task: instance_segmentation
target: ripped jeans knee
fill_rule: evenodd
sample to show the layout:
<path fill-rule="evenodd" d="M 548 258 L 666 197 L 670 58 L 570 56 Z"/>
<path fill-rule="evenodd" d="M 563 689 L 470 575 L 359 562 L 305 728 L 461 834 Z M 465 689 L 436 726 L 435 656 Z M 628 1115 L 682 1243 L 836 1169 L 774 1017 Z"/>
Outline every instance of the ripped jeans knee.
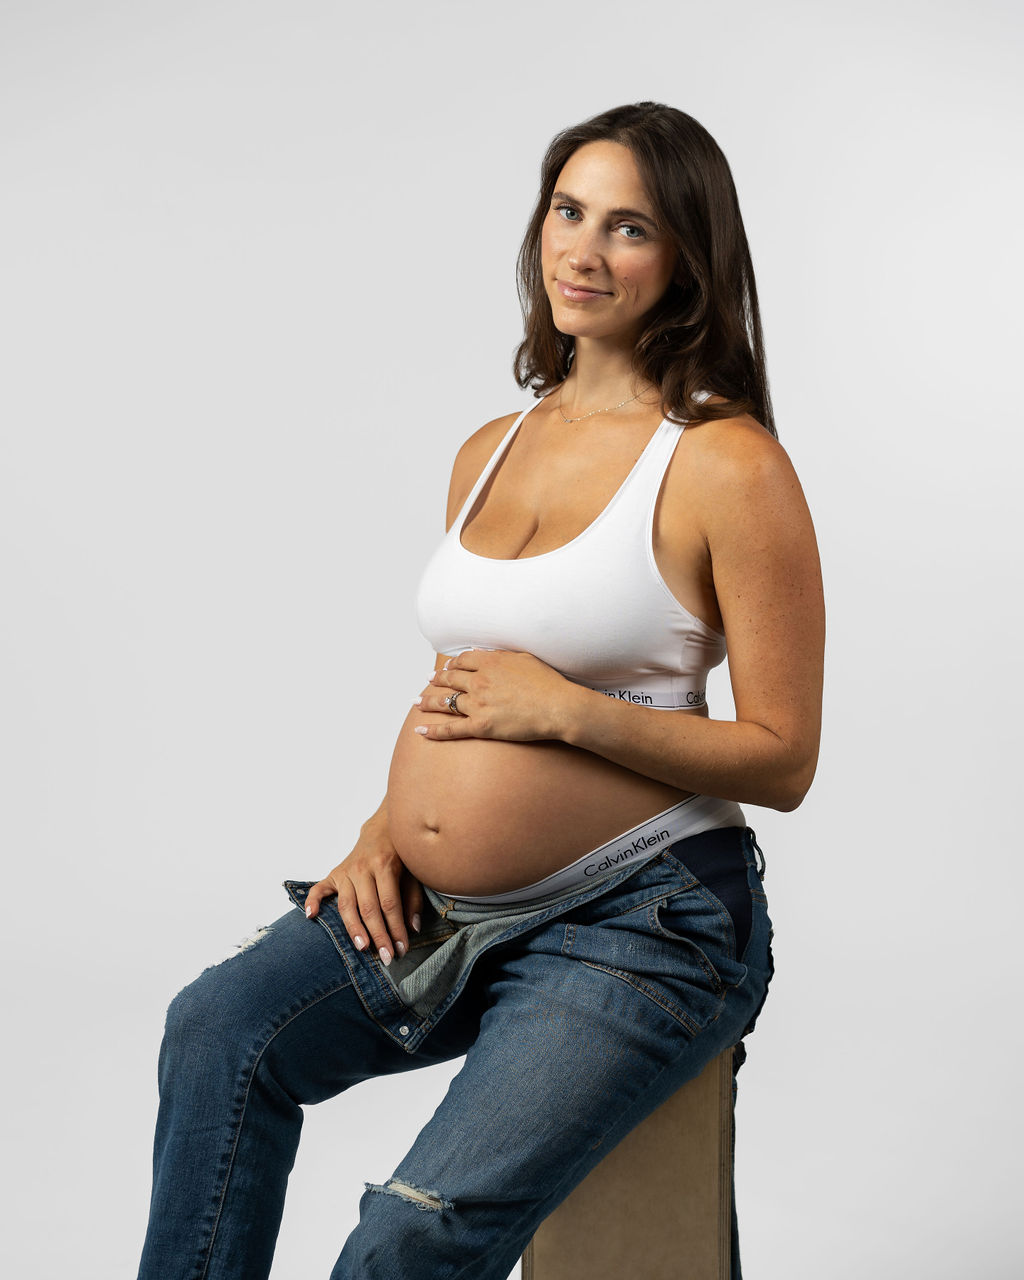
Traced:
<path fill-rule="evenodd" d="M 249 1033 L 242 1031 L 237 1012 L 244 1005 L 247 988 L 247 976 L 233 969 L 237 959 L 260 945 L 274 932 L 272 926 L 263 926 L 234 945 L 231 950 L 211 963 L 190 983 L 177 993 L 167 1011 L 162 1058 L 175 1054 L 193 1058 L 200 1045 L 204 1048 L 218 1046 L 222 1049 L 233 1049 L 233 1040 L 241 1034 L 245 1042 L 239 1045 L 240 1051 L 248 1052 L 250 1045 Z M 240 991 L 243 997 L 241 1002 L 236 998 Z"/>
<path fill-rule="evenodd" d="M 367 1192 L 394 1196 L 407 1201 L 421 1211 L 438 1212 L 444 1209 L 451 1209 L 455 1206 L 436 1191 L 427 1190 L 393 1177 L 384 1185 L 365 1183 Z"/>

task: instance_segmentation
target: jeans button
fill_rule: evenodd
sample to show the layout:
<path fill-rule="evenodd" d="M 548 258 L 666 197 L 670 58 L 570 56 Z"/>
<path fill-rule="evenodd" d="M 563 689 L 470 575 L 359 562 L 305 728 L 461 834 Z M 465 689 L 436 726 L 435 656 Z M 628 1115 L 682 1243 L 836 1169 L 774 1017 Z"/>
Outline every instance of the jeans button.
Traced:
<path fill-rule="evenodd" d="M 399 1034 L 403 1036 L 408 1036 L 410 1032 L 410 1028 L 406 1025 L 402 1025 L 399 1029 Z"/>

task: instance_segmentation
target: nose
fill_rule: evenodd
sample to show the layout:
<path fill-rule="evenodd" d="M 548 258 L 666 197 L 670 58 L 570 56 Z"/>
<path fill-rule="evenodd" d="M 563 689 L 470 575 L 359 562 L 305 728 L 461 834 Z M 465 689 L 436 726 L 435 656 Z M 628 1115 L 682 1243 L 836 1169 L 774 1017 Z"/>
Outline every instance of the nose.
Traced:
<path fill-rule="evenodd" d="M 567 261 L 570 268 L 575 271 L 582 272 L 595 271 L 601 264 L 600 247 L 598 233 L 586 227 L 581 227 L 574 239 Z"/>

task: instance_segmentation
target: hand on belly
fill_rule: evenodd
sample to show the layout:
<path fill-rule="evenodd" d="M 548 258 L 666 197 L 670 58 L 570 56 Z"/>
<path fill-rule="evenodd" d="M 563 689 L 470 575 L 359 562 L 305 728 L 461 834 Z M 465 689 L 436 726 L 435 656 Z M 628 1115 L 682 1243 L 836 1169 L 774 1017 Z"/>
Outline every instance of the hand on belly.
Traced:
<path fill-rule="evenodd" d="M 507 742 L 491 739 L 432 741 L 414 733 L 412 725 L 443 721 L 446 717 L 413 708 L 403 725 L 393 754 L 388 786 L 390 836 L 409 871 L 427 885 L 454 893 L 477 895 L 502 892 L 531 884 L 689 795 L 622 768 L 590 753 L 553 741 Z"/>

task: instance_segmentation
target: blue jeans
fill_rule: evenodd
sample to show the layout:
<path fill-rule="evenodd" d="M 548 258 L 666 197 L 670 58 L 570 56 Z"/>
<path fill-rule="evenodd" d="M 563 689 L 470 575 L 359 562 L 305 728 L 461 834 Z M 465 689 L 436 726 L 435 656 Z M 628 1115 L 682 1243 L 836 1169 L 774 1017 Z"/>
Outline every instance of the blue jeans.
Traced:
<path fill-rule="evenodd" d="M 505 1280 L 537 1226 L 613 1145 L 671 1094 L 753 1027 L 771 977 L 770 923 L 749 829 L 725 828 L 689 838 L 600 882 L 508 915 L 498 928 L 459 923 L 459 904 L 426 910 L 418 943 L 443 980 L 421 984 L 416 1007 L 402 1002 L 398 980 L 374 956 L 354 949 L 331 903 L 312 921 L 293 908 L 237 956 L 202 973 L 170 1006 L 159 1066 L 160 1093 L 150 1222 L 139 1280 L 256 1280 L 268 1276 L 305 1105 L 320 1102 L 367 1078 L 466 1056 L 445 1098 L 385 1186 L 366 1186 L 359 1219 L 331 1274 L 331 1280 Z M 291 897 L 300 906 L 309 885 L 289 882 Z M 740 1275 L 735 1238 L 733 1276 Z"/>

